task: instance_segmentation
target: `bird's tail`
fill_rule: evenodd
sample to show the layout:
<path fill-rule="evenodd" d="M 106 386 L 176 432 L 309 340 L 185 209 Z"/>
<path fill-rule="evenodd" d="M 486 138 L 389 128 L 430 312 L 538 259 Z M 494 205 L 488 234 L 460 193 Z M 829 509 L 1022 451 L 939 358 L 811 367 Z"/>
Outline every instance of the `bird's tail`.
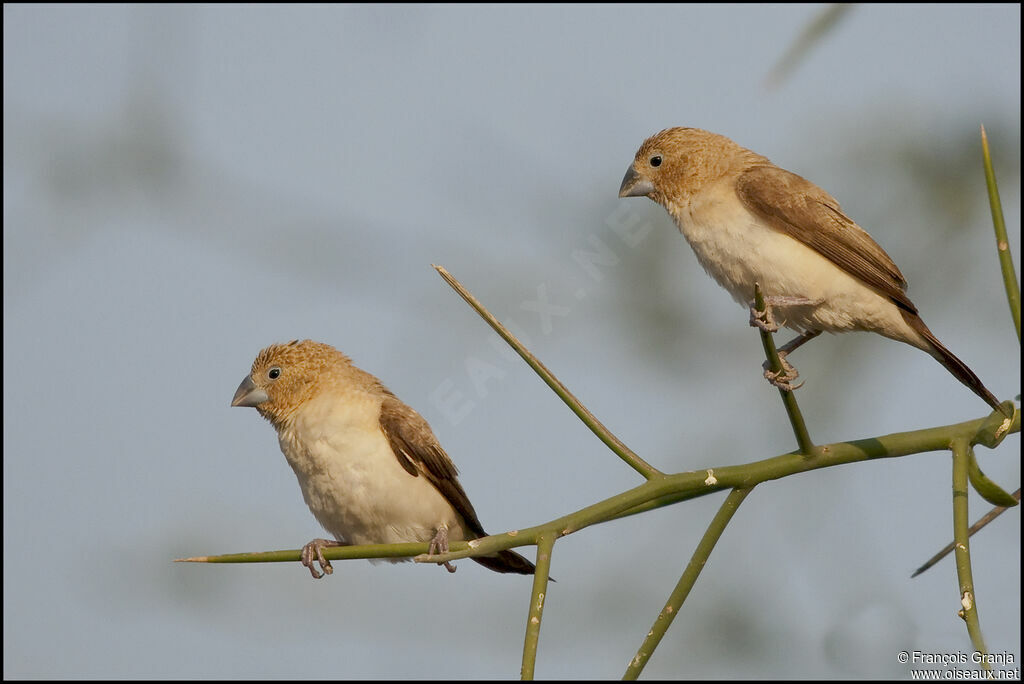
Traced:
<path fill-rule="evenodd" d="M 478 556 L 471 559 L 493 571 L 501 573 L 512 573 L 532 575 L 535 571 L 534 564 L 516 552 L 509 550 L 504 550 L 493 556 Z"/>
<path fill-rule="evenodd" d="M 970 389 L 994 409 L 1012 418 L 1012 410 L 1002 406 L 996 398 L 984 385 L 969 367 L 942 344 L 927 327 L 918 315 L 904 312 L 904 318 L 911 327 L 923 337 L 930 347 L 927 351 L 958 379 L 963 384 Z"/>

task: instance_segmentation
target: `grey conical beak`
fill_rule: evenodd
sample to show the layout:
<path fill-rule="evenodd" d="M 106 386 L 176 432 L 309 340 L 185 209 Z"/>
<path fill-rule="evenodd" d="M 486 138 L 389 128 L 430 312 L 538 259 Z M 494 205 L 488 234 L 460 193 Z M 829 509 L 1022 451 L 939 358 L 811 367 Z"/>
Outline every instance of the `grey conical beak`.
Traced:
<path fill-rule="evenodd" d="M 269 398 L 266 392 L 262 389 L 257 387 L 249 375 L 238 386 L 231 403 L 232 407 L 255 407 L 260 404 L 266 402 Z"/>
<path fill-rule="evenodd" d="M 647 196 L 654 192 L 654 185 L 648 180 L 641 177 L 631 164 L 624 176 L 619 192 L 619 198 L 630 197 Z"/>

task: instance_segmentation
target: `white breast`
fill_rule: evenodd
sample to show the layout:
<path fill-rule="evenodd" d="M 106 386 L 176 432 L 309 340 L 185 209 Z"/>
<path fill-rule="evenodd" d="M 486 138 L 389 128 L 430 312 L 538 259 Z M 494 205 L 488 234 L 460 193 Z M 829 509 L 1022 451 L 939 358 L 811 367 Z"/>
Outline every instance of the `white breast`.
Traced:
<path fill-rule="evenodd" d="M 290 426 L 279 433 L 280 446 L 297 477 L 306 503 L 322 526 L 338 539 L 353 544 L 423 542 L 431 540 L 440 525 L 448 525 L 451 540 L 466 539 L 463 520 L 424 475 L 413 477 L 401 466 L 379 426 L 380 400 L 365 394 L 355 396 L 348 394 L 341 403 L 338 396 L 325 396 L 304 405 Z"/>
<path fill-rule="evenodd" d="M 814 330 L 837 332 L 864 330 L 876 332 L 925 348 L 929 346 L 905 323 L 897 307 L 888 299 L 846 272 L 822 255 L 799 241 L 768 226 L 743 206 L 730 183 L 720 185 L 701 194 L 700 199 L 682 207 L 673 207 L 670 211 L 704 269 L 745 308 L 753 301 L 755 281 L 765 295 L 803 298 L 811 303 L 794 306 L 773 306 L 775 317 L 779 323 L 797 331 Z"/>

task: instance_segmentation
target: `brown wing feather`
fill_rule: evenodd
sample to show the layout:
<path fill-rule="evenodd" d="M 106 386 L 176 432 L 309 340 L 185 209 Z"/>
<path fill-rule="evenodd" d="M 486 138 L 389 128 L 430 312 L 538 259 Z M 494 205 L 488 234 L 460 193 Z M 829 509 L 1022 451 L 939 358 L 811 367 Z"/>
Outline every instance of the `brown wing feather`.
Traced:
<path fill-rule="evenodd" d="M 466 522 L 472 532 L 479 536 L 484 536 L 485 532 L 468 497 L 457 479 L 457 469 L 434 435 L 427 421 L 414 410 L 385 389 L 385 398 L 381 407 L 380 425 L 400 463 L 406 471 L 415 476 L 424 475 L 453 506 Z"/>
<path fill-rule="evenodd" d="M 767 220 L 774 229 L 790 236 L 820 253 L 845 271 L 887 296 L 905 310 L 916 313 L 917 309 L 905 294 L 906 282 L 898 268 L 885 251 L 862 229 L 841 211 L 839 203 L 825 191 L 802 177 L 773 165 L 759 165 L 744 171 L 737 180 L 736 188 L 739 198 L 748 209 Z"/>
<path fill-rule="evenodd" d="M 380 425 L 383 432 L 388 439 L 397 458 L 405 470 L 414 476 L 424 475 L 452 505 L 463 518 L 472 533 L 478 537 L 487 536 L 470 501 L 457 479 L 457 469 L 437 440 L 425 419 L 382 386 L 385 397 L 381 410 Z M 492 556 L 473 557 L 474 561 L 494 571 L 504 573 L 533 574 L 535 565 L 512 550 L 503 550 Z"/>

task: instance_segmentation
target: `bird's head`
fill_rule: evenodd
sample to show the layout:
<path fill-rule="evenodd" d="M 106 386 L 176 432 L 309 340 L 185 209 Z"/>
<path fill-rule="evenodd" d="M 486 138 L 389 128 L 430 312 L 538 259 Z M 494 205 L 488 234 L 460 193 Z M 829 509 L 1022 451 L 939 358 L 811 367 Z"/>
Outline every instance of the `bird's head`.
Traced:
<path fill-rule="evenodd" d="M 677 127 L 664 130 L 644 141 L 624 177 L 619 192 L 620 197 L 646 196 L 672 212 L 673 205 L 683 204 L 709 184 L 731 173 L 740 171 L 753 161 L 761 161 L 763 157 L 741 147 L 728 138 L 702 129 Z"/>
<path fill-rule="evenodd" d="M 316 396 L 322 383 L 329 382 L 334 370 L 347 368 L 350 364 L 348 357 L 329 345 L 309 340 L 300 341 L 296 340 L 289 343 L 271 345 L 261 351 L 253 363 L 250 374 L 244 378 L 233 396 L 231 406 L 253 407 L 276 427 L 282 426 L 303 403 Z"/>

